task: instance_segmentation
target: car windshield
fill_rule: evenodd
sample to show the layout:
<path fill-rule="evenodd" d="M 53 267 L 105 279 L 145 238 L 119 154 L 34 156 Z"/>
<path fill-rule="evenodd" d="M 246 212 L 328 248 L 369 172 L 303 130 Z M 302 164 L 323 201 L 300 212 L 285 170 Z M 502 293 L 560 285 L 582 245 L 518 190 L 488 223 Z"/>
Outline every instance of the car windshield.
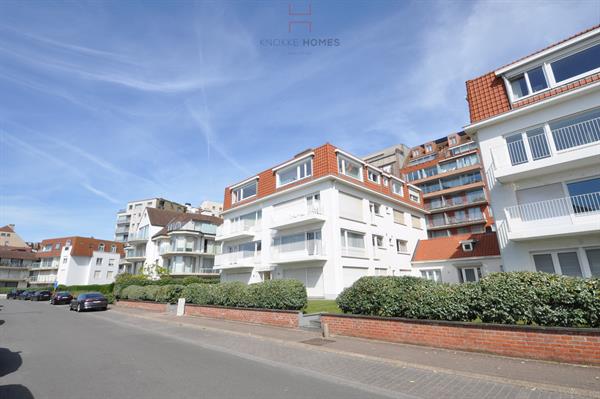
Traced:
<path fill-rule="evenodd" d="M 97 298 L 103 298 L 103 295 L 99 293 L 91 293 L 87 294 L 83 294 L 82 296 L 84 299 Z"/>

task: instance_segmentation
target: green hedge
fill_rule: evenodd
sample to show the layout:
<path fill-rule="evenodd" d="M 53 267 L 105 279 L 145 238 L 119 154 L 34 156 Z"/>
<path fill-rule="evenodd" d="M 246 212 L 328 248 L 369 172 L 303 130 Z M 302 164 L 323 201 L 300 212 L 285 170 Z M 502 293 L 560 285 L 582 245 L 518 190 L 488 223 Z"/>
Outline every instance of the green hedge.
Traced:
<path fill-rule="evenodd" d="M 490 323 L 577 327 L 600 327 L 600 279 L 583 279 L 536 272 L 511 272 L 490 274 L 476 283 L 454 284 L 437 284 L 427 280 L 413 277 L 363 277 L 341 293 L 336 301 L 342 312 L 355 314 L 439 320 L 462 321 L 477 321 Z"/>
<path fill-rule="evenodd" d="M 193 276 L 183 278 L 163 277 L 155 280 L 143 275 L 135 275 L 127 273 L 122 273 L 116 276 L 113 293 L 118 297 L 120 297 L 123 289 L 129 286 L 135 285 L 138 286 L 151 286 L 174 285 L 205 284 L 215 284 L 219 283 L 219 277 L 210 277 L 204 278 Z"/>
<path fill-rule="evenodd" d="M 210 284 L 170 285 L 159 286 L 153 300 L 149 297 L 144 297 L 151 286 L 128 286 L 121 291 L 121 299 L 143 299 L 174 303 L 181 297 L 186 298 L 186 302 L 194 304 L 273 309 L 290 310 L 302 310 L 307 304 L 306 288 L 299 280 L 272 280 L 266 282 L 248 285 L 238 282 L 228 282 L 216 284 Z"/>

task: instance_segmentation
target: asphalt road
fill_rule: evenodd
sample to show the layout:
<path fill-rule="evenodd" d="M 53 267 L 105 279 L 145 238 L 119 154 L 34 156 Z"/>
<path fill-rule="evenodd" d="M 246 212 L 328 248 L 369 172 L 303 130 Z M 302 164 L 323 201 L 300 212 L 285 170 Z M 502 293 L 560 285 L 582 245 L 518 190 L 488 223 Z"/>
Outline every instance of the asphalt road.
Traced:
<path fill-rule="evenodd" d="M 14 301 L 0 300 L 0 399 L 105 399 L 233 398 L 345 398 L 380 398 L 376 393 L 362 391 L 342 383 L 316 377 L 278 366 L 236 356 L 225 351 L 213 350 L 155 332 L 143 330 L 126 324 L 107 321 L 111 311 L 78 313 L 69 311 L 67 306 L 52 306 L 45 302 Z"/>

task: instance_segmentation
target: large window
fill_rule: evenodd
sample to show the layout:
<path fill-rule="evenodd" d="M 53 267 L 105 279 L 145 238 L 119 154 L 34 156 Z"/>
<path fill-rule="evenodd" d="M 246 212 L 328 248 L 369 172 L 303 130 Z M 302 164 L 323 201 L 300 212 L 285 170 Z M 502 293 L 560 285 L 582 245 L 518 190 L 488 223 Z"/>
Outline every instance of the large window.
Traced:
<path fill-rule="evenodd" d="M 364 241 L 365 234 L 351 231 L 343 229 L 341 229 L 341 238 L 342 254 L 345 256 L 350 256 L 365 257 L 365 239 Z"/>
<path fill-rule="evenodd" d="M 406 240 L 396 239 L 396 248 L 398 253 L 408 253 L 408 243 Z"/>
<path fill-rule="evenodd" d="M 584 74 L 594 70 L 600 68 L 600 44 L 597 44 L 584 50 L 567 56 L 551 63 L 551 66 L 555 81 L 558 83 Z"/>
<path fill-rule="evenodd" d="M 600 177 L 592 179 L 568 183 L 567 186 L 571 200 L 573 210 L 576 214 L 600 211 Z"/>
<path fill-rule="evenodd" d="M 402 196 L 403 196 L 403 187 L 402 183 L 396 181 L 392 181 L 392 192 L 397 195 Z"/>
<path fill-rule="evenodd" d="M 339 195 L 339 207 L 340 217 L 358 221 L 363 221 L 364 218 L 363 213 L 363 200 L 357 197 L 341 192 L 340 191 Z"/>
<path fill-rule="evenodd" d="M 586 255 L 587 257 L 590 270 L 592 276 L 596 276 L 596 277 L 600 276 L 600 248 L 595 248 L 593 249 L 587 249 L 586 251 Z"/>
<path fill-rule="evenodd" d="M 548 88 L 548 84 L 542 66 L 539 66 L 528 71 L 509 80 L 513 97 L 514 99 L 518 99 L 528 95 Z"/>
<path fill-rule="evenodd" d="M 278 187 L 291 183 L 295 181 L 303 179 L 312 175 L 312 157 L 301 162 L 291 166 L 284 168 L 277 172 L 277 183 Z"/>
<path fill-rule="evenodd" d="M 362 180 L 362 169 L 361 164 L 357 162 L 349 159 L 345 157 L 338 155 L 338 169 L 339 173 L 352 177 L 356 179 Z"/>
<path fill-rule="evenodd" d="M 257 181 L 254 181 L 232 190 L 232 199 L 233 203 L 235 203 L 251 197 L 257 195 Z"/>
<path fill-rule="evenodd" d="M 377 172 L 371 169 L 367 169 L 369 182 L 370 181 L 375 183 L 379 183 L 381 175 Z"/>
<path fill-rule="evenodd" d="M 430 280 L 437 282 L 442 282 L 441 271 L 440 269 L 433 269 L 429 270 L 421 270 L 421 277 Z"/>
<path fill-rule="evenodd" d="M 537 271 L 549 273 L 556 273 L 568 276 L 580 277 L 582 276 L 582 272 L 577 251 L 559 251 L 559 252 L 536 254 L 533 255 L 534 264 Z"/>

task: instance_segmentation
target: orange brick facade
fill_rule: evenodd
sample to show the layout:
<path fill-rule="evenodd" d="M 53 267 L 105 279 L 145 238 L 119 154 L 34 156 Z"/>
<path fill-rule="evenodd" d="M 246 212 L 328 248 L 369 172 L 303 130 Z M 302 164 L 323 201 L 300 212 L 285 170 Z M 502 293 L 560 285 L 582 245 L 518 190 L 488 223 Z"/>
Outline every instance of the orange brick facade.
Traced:
<path fill-rule="evenodd" d="M 403 196 L 392 193 L 391 182 L 385 187 L 382 177 L 379 184 L 369 181 L 367 177 L 367 168 L 363 166 L 363 182 L 338 173 L 338 165 L 336 147 L 330 144 L 326 144 L 311 151 L 314 151 L 312 176 L 287 185 L 279 188 L 276 187 L 276 172 L 271 169 L 266 170 L 258 174 L 258 184 L 257 195 L 251 198 L 232 204 L 232 193 L 231 186 L 225 188 L 224 199 L 224 211 L 244 204 L 251 203 L 257 200 L 273 194 L 277 192 L 287 190 L 293 187 L 327 176 L 335 176 L 348 181 L 389 196 L 392 200 L 404 202 L 414 206 L 422 206 L 422 198 L 420 204 L 409 200 L 408 184 L 403 183 Z M 304 153 L 295 156 L 300 159 Z"/>
<path fill-rule="evenodd" d="M 270 310 L 262 309 L 252 309 L 232 308 L 212 306 L 203 306 L 186 304 L 185 311 L 185 316 L 196 316 L 258 324 L 268 325 L 280 327 L 293 328 L 298 328 L 298 322 L 299 312 L 293 311 Z"/>
<path fill-rule="evenodd" d="M 600 329 L 545 328 L 541 327 L 489 325 L 451 322 L 437 322 L 418 320 L 392 319 L 358 316 L 324 314 L 321 319 L 322 324 L 327 324 L 331 334 L 349 336 L 393 342 L 428 346 L 466 351 L 483 352 L 509 356 L 583 364 L 600 365 Z"/>

